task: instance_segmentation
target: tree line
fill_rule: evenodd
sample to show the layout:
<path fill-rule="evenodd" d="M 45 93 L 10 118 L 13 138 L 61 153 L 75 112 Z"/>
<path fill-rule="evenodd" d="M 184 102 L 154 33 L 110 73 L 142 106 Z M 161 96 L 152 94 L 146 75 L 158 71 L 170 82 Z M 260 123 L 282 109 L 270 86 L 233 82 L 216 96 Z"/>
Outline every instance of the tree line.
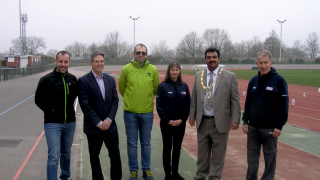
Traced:
<path fill-rule="evenodd" d="M 271 31 L 266 39 L 262 40 L 258 36 L 254 35 L 251 39 L 233 43 L 227 30 L 216 28 L 206 29 L 202 35 L 199 35 L 196 31 L 191 31 L 182 38 L 176 47 L 172 49 L 167 45 L 165 39 L 156 44 L 149 45 L 149 50 L 148 54 L 155 57 L 164 59 L 173 58 L 183 59 L 184 58 L 200 58 L 204 56 L 203 52 L 208 47 L 215 47 L 221 50 L 221 57 L 227 58 L 240 57 L 255 57 L 257 52 L 266 49 L 270 51 L 274 57 L 280 57 L 280 39 L 277 33 L 273 30 Z M 72 44 L 66 46 L 64 50 L 69 51 L 73 57 L 89 57 L 92 52 L 99 50 L 106 53 L 106 58 L 127 58 L 132 57 L 133 45 L 121 39 L 121 34 L 117 31 L 107 33 L 101 43 L 95 43 L 87 44 L 76 41 Z M 312 32 L 304 42 L 296 39 L 291 47 L 282 42 L 282 49 L 281 56 L 285 58 L 314 58 L 319 56 L 320 50 L 319 37 L 316 32 Z M 27 44 L 28 54 L 43 55 L 42 50 L 46 50 L 46 43 L 43 37 L 27 37 Z M 16 38 L 11 41 L 12 45 L 10 54 L 19 54 L 20 50 L 20 39 Z M 54 57 L 59 50 L 51 49 L 45 54 Z"/>

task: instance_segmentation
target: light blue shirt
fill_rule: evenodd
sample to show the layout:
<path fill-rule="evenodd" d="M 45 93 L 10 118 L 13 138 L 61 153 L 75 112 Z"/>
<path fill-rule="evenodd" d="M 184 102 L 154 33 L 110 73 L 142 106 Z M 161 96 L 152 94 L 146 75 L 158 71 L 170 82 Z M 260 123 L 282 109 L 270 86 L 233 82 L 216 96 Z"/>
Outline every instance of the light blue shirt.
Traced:
<path fill-rule="evenodd" d="M 91 71 L 96 80 L 99 87 L 104 100 L 105 100 L 105 87 L 103 79 L 103 72 L 101 76 L 102 77 L 100 77 L 92 71 Z M 99 127 L 102 123 L 102 121 L 101 121 L 95 126 Z M 109 118 L 106 119 L 109 120 L 111 122 L 113 121 Z"/>
<path fill-rule="evenodd" d="M 203 110 L 203 115 L 212 116 L 214 116 L 214 108 L 212 108 L 209 112 L 205 107 L 206 99 L 206 95 L 205 97 L 205 101 L 204 99 L 203 107 L 204 111 Z M 217 68 L 213 71 L 213 82 L 215 82 L 215 80 L 219 71 L 219 67 Z M 206 82 L 207 86 L 206 87 L 210 86 L 208 84 L 210 80 L 210 72 L 208 68 L 207 71 L 207 84 Z M 213 98 L 214 101 L 214 93 L 215 85 L 216 83 L 213 84 L 212 97 L 210 98 Z M 206 94 L 207 96 L 207 92 L 206 90 Z"/>

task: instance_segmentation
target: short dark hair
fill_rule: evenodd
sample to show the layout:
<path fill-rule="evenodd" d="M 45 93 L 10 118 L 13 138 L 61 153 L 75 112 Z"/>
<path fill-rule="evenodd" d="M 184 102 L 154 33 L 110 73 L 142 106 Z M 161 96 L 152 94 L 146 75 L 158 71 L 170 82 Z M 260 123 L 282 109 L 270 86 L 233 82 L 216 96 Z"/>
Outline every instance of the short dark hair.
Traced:
<path fill-rule="evenodd" d="M 56 54 L 56 60 L 58 60 L 58 56 L 61 52 L 61 56 L 62 55 L 68 54 L 69 58 L 69 62 L 71 57 L 70 53 L 64 50 L 60 51 Z"/>
<path fill-rule="evenodd" d="M 173 62 L 169 63 L 166 73 L 166 75 L 164 81 L 166 82 L 171 78 L 170 75 L 170 70 L 174 67 L 178 67 L 180 71 L 180 73 L 178 77 L 178 78 L 180 81 L 180 85 L 183 85 L 183 82 L 181 74 L 181 67 L 178 61 L 171 61 Z"/>
<path fill-rule="evenodd" d="M 96 51 L 92 53 L 91 56 L 91 62 L 93 62 L 94 58 L 95 57 L 99 55 L 101 55 L 103 57 L 106 55 L 102 52 L 100 51 Z"/>
<path fill-rule="evenodd" d="M 146 46 L 144 44 L 140 43 L 141 44 L 137 44 L 134 48 L 134 53 L 136 50 L 136 48 L 137 46 L 144 47 L 146 48 L 146 52 L 148 55 L 148 51 Z"/>
<path fill-rule="evenodd" d="M 220 57 L 220 51 L 216 48 L 210 47 L 206 49 L 205 53 L 205 57 L 206 59 L 207 52 L 217 52 L 218 56 L 219 59 Z"/>

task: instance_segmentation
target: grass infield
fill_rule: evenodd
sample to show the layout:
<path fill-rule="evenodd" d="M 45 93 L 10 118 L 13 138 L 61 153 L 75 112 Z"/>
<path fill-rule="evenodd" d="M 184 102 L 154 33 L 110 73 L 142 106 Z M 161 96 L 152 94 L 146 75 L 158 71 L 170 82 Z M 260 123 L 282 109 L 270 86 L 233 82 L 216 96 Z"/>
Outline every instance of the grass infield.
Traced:
<path fill-rule="evenodd" d="M 320 87 L 320 70 L 318 69 L 306 70 L 308 69 L 278 69 L 280 70 L 275 70 L 286 80 L 287 84 L 299 85 L 306 86 Z M 230 70 L 236 74 L 238 79 L 249 80 L 254 76 L 257 75 L 258 71 L 256 70 Z M 194 71 L 190 70 L 184 70 L 183 69 L 182 74 L 186 74 L 195 75 L 196 72 L 199 72 L 195 70 Z"/>

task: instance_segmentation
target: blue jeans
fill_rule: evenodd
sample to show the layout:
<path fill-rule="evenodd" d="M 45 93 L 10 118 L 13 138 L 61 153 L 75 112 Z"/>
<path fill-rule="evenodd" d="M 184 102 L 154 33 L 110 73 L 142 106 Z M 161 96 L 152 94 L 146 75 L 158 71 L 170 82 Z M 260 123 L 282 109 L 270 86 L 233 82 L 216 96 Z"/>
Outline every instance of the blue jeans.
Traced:
<path fill-rule="evenodd" d="M 139 167 L 138 168 L 137 151 L 138 131 L 140 132 L 139 134 L 140 138 L 141 150 L 141 169 L 144 170 L 150 170 L 151 142 L 151 133 L 153 122 L 153 112 L 149 113 L 139 114 L 133 113 L 126 111 L 124 111 L 124 116 L 123 114 L 125 124 L 127 139 L 127 147 L 129 170 L 131 171 L 135 170 L 138 171 Z"/>
<path fill-rule="evenodd" d="M 47 180 L 57 180 L 58 163 L 60 158 L 60 164 L 61 170 L 60 179 L 67 179 L 71 176 L 70 169 L 70 162 L 71 146 L 72 146 L 75 129 L 76 124 L 75 122 L 71 122 L 69 123 L 62 124 L 56 123 L 48 123 L 44 124 L 45 135 L 47 140 L 48 150 L 47 173 Z"/>

